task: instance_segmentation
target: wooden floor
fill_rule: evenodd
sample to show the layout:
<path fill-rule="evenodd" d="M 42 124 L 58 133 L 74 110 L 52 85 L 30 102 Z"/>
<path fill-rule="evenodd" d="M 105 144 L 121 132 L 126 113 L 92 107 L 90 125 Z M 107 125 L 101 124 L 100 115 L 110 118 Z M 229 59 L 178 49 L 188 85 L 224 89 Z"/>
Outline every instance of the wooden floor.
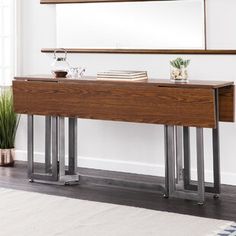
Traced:
<path fill-rule="evenodd" d="M 222 193 L 219 200 L 213 200 L 212 195 L 207 195 L 206 204 L 203 206 L 198 206 L 196 202 L 192 201 L 172 198 L 168 199 L 163 199 L 159 184 L 163 183 L 163 179 L 158 177 L 137 175 L 114 172 L 86 169 L 79 169 L 82 176 L 79 186 L 62 186 L 48 185 L 36 183 L 29 183 L 27 177 L 27 168 L 26 163 L 21 162 L 17 162 L 14 168 L 0 168 L 0 187 L 43 193 L 54 195 L 88 200 L 102 202 L 112 203 L 130 206 L 142 207 L 144 208 L 192 215 L 211 218 L 236 221 L 236 187 L 230 186 L 222 186 Z"/>

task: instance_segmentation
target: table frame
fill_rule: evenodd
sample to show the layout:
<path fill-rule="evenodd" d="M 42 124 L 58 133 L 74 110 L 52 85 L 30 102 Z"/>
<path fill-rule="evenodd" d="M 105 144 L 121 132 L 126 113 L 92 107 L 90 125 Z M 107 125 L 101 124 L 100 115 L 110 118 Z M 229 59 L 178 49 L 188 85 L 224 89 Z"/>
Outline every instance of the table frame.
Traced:
<path fill-rule="evenodd" d="M 34 115 L 28 115 L 28 176 L 30 182 L 35 182 L 55 184 L 62 185 L 67 185 L 78 184 L 79 178 L 77 171 L 77 119 L 73 118 L 69 118 L 69 143 L 68 158 L 69 166 L 67 171 L 65 164 L 65 119 L 62 117 L 54 117 L 46 116 L 45 119 L 45 173 L 39 173 L 35 172 L 34 167 Z"/>
<path fill-rule="evenodd" d="M 82 80 L 70 80 L 35 77 L 17 77 L 13 84 L 15 112 L 28 114 L 28 160 L 29 164 L 28 173 L 30 181 L 58 184 L 76 184 L 80 181 L 77 171 L 77 118 L 95 119 L 160 124 L 164 125 L 165 142 L 165 197 L 177 197 L 187 199 L 196 200 L 202 205 L 205 200 L 205 193 L 212 193 L 216 199 L 220 193 L 220 155 L 219 132 L 219 121 L 234 122 L 235 118 L 234 89 L 233 82 L 207 81 L 192 81 L 186 84 L 174 84 L 167 80 L 152 80 L 142 83 L 136 83 L 101 81 L 96 81 L 93 77 Z M 45 115 L 45 174 L 36 173 L 34 168 L 34 115 Z M 204 168 L 204 128 L 212 128 L 213 154 L 213 165 L 214 177 L 213 186 L 205 183 Z M 197 182 L 191 181 L 190 132 L 190 127 L 196 127 L 197 173 Z M 69 117 L 68 126 L 68 169 L 65 165 L 65 117 Z M 60 106 L 56 108 L 54 103 L 60 101 Z"/>

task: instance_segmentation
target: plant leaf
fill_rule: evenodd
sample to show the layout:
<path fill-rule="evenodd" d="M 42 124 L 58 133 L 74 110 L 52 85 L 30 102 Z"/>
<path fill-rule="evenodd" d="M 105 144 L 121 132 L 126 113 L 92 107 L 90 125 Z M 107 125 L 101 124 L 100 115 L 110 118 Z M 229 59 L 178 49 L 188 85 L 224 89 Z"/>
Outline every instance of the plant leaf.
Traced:
<path fill-rule="evenodd" d="M 19 122 L 20 117 L 14 112 L 13 101 L 13 97 L 11 89 L 4 89 L 0 91 L 0 148 L 3 149 L 14 148 L 15 144 L 15 138 L 17 129 Z"/>

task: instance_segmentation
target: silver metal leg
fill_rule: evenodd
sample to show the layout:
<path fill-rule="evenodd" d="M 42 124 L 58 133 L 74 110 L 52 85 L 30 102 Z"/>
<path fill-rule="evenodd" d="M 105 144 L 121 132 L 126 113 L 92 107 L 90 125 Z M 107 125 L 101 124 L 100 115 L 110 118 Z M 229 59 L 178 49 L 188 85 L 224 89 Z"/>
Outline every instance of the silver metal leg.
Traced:
<path fill-rule="evenodd" d="M 49 173 L 51 169 L 51 118 L 50 116 L 46 116 L 45 119 L 45 173 Z"/>
<path fill-rule="evenodd" d="M 183 128 L 183 132 L 184 150 L 184 185 L 186 190 L 189 185 L 190 185 L 191 173 L 190 168 L 191 170 L 191 166 L 190 162 L 191 158 L 190 151 L 190 129 L 189 127 L 185 127 Z"/>
<path fill-rule="evenodd" d="M 59 180 L 61 180 L 65 174 L 65 119 L 63 117 L 59 117 L 58 131 L 59 145 Z"/>
<path fill-rule="evenodd" d="M 69 165 L 68 174 L 69 174 L 73 175 L 77 173 L 77 119 L 75 118 L 69 118 L 69 145 L 68 143 L 69 151 Z"/>
<path fill-rule="evenodd" d="M 203 204 L 205 199 L 205 188 L 204 183 L 205 185 L 204 174 L 204 162 L 203 129 L 201 128 L 197 128 L 197 160 L 198 182 L 198 187 L 197 191 L 189 191 L 184 189 L 184 182 L 182 181 L 176 182 L 177 176 L 179 165 L 181 166 L 182 162 L 182 152 L 178 149 L 182 149 L 182 142 L 178 139 L 182 138 L 182 133 L 177 131 L 178 132 L 174 132 L 176 127 L 172 126 L 167 126 L 166 130 L 167 136 L 166 142 L 167 150 L 167 156 L 168 160 L 166 161 L 168 165 L 168 175 L 165 177 L 168 179 L 169 195 L 170 196 L 187 199 L 193 200 L 197 200 L 199 204 Z M 176 160 L 180 162 L 176 166 Z M 181 161 L 177 159 L 178 154 Z M 181 145 L 178 148 L 177 145 Z"/>
<path fill-rule="evenodd" d="M 66 184 L 78 184 L 79 176 L 75 174 L 75 170 L 72 174 L 66 173 L 65 166 L 65 123 L 63 117 L 46 117 L 45 120 L 46 121 L 45 128 L 46 128 L 45 135 L 45 173 L 34 173 L 34 166 L 34 131 L 33 116 L 29 114 L 28 119 L 28 175 L 31 182 L 38 182 L 42 183 L 63 185 Z M 77 140 L 77 133 L 75 128 L 77 123 L 76 124 L 76 120 L 73 124 L 73 135 L 70 135 L 70 141 L 73 143 L 69 145 L 73 148 L 73 154 L 70 158 L 70 162 L 74 171 L 76 168 L 76 160 L 73 160 L 73 156 L 77 158 L 77 146 L 76 148 Z"/>
<path fill-rule="evenodd" d="M 183 127 L 179 126 L 177 126 L 175 127 L 176 143 L 176 181 L 177 183 L 182 182 L 183 178 Z"/>
<path fill-rule="evenodd" d="M 219 127 L 215 128 L 217 129 L 213 129 L 212 133 L 213 139 L 213 160 L 214 178 L 214 193 L 216 194 L 220 194 L 221 190 L 220 171 L 220 152 L 219 135 Z"/>
<path fill-rule="evenodd" d="M 57 181 L 58 179 L 58 118 L 56 117 L 52 117 L 52 179 L 53 181 Z"/>
<path fill-rule="evenodd" d="M 56 171 L 54 171 L 54 175 L 52 174 L 47 173 L 43 174 L 39 173 L 35 173 L 34 168 L 34 116 L 32 115 L 28 115 L 28 174 L 30 182 L 39 181 L 37 180 L 44 181 L 55 181 L 57 177 Z M 53 164 L 55 165 L 56 159 Z M 57 156 L 55 155 L 54 155 L 55 157 Z M 53 165 L 52 168 L 53 170 Z"/>
<path fill-rule="evenodd" d="M 175 151 L 174 134 L 174 126 L 169 126 L 167 127 L 168 139 L 168 165 L 169 171 L 168 169 L 169 175 L 169 192 L 170 196 L 174 194 L 175 190 Z"/>
<path fill-rule="evenodd" d="M 215 89 L 215 102 L 216 118 L 217 116 L 216 123 L 216 128 L 212 130 L 213 148 L 213 160 L 214 178 L 214 189 L 216 194 L 220 194 L 221 190 L 220 185 L 221 187 L 220 174 L 220 150 L 219 131 L 219 93 L 218 89 Z"/>
<path fill-rule="evenodd" d="M 203 204 L 205 199 L 205 186 L 204 169 L 204 149 L 203 132 L 203 128 L 197 128 L 196 132 L 197 138 L 196 136 L 197 152 L 197 166 L 198 184 L 198 190 L 199 200 L 199 204 Z"/>
<path fill-rule="evenodd" d="M 165 125 L 164 128 L 164 143 L 165 159 L 165 188 L 164 197 L 167 198 L 169 197 L 169 173 L 168 168 L 169 170 L 168 154 L 168 136 L 167 125 Z"/>
<path fill-rule="evenodd" d="M 28 149 L 28 177 L 32 182 L 32 175 L 34 171 L 34 164 L 33 166 L 34 160 L 34 119 L 33 115 L 28 115 L 27 119 L 28 127 L 27 133 L 28 133 L 27 137 Z"/>

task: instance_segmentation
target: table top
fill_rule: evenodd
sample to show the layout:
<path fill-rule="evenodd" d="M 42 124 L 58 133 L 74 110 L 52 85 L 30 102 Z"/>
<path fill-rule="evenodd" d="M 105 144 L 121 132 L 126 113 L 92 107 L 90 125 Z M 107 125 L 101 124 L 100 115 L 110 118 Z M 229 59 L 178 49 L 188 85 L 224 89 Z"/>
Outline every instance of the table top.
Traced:
<path fill-rule="evenodd" d="M 43 81 L 47 82 L 51 81 L 56 82 L 60 82 L 81 83 L 91 82 L 102 83 L 106 83 L 104 84 L 113 83 L 118 83 L 116 84 L 125 83 L 132 83 L 151 84 L 155 84 L 158 86 L 163 87 L 167 87 L 196 88 L 210 88 L 214 89 L 229 86 L 234 84 L 234 81 L 224 81 L 202 80 L 190 80 L 186 83 L 176 82 L 174 82 L 169 79 L 149 79 L 146 81 L 125 81 L 97 80 L 96 76 L 85 76 L 81 78 L 77 79 L 63 78 L 56 78 L 51 75 L 29 75 L 27 76 L 17 76 L 16 75 L 15 80 L 19 80 L 38 81 Z"/>

